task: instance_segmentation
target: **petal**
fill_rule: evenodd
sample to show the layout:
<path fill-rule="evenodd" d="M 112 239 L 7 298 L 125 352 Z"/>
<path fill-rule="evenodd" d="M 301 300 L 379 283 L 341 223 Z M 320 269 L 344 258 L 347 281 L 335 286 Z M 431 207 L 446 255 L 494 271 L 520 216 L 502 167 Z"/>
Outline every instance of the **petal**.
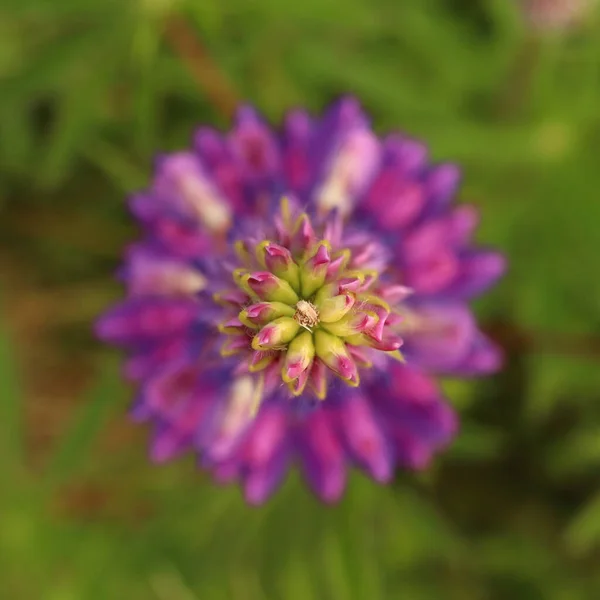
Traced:
<path fill-rule="evenodd" d="M 341 98 L 329 107 L 317 126 L 311 149 L 312 163 L 322 170 L 324 165 L 341 138 L 351 130 L 369 128 L 369 120 L 357 99 L 349 95 Z"/>
<path fill-rule="evenodd" d="M 206 287 L 207 281 L 202 273 L 184 261 L 170 258 L 141 244 L 130 248 L 127 254 L 125 267 L 123 271 L 123 276 L 127 283 L 128 290 L 131 295 L 194 295 Z"/>
<path fill-rule="evenodd" d="M 174 208 L 210 231 L 216 232 L 225 230 L 229 227 L 232 216 L 231 204 L 218 188 L 210 177 L 197 156 L 189 152 L 179 152 L 167 156 L 160 160 L 157 169 L 152 188 L 157 197 L 168 200 Z"/>
<path fill-rule="evenodd" d="M 284 447 L 278 454 L 274 455 L 269 463 L 253 468 L 245 475 L 243 484 L 245 498 L 248 503 L 254 505 L 259 505 L 265 502 L 278 488 L 281 484 L 288 470 L 290 459 L 289 453 Z"/>
<path fill-rule="evenodd" d="M 136 350 L 126 362 L 124 368 L 124 374 L 126 378 L 136 382 L 157 374 L 161 369 L 170 368 L 172 363 L 185 359 L 190 359 L 198 353 L 198 348 L 204 345 L 208 332 L 194 331 L 194 335 L 178 335 L 150 343 L 143 344 L 140 348 Z"/>
<path fill-rule="evenodd" d="M 498 252 L 485 250 L 476 250 L 460 257 L 459 269 L 455 280 L 445 293 L 456 298 L 468 299 L 480 294 L 494 284 L 503 275 L 506 270 L 507 264 L 506 258 Z"/>
<path fill-rule="evenodd" d="M 304 193 L 312 182 L 315 175 L 315 170 L 311 161 L 310 146 L 315 129 L 314 123 L 311 117 L 304 111 L 297 110 L 289 113 L 286 117 L 284 125 L 283 142 L 284 162 L 283 166 L 288 188 L 293 192 L 299 194 Z"/>
<path fill-rule="evenodd" d="M 386 168 L 390 168 L 401 175 L 404 179 L 412 179 L 421 174 L 423 170 L 427 167 L 429 159 L 429 153 L 426 145 L 421 142 L 396 133 L 392 133 L 383 140 L 383 163 Z"/>
<path fill-rule="evenodd" d="M 253 108 L 249 106 L 242 106 L 237 112 L 235 125 L 229 135 L 228 140 L 229 147 L 237 162 L 239 168 L 248 180 L 254 181 L 276 176 L 280 167 L 280 157 L 276 139 L 271 130 Z"/>
<path fill-rule="evenodd" d="M 475 320 L 471 312 L 464 304 L 428 304 L 419 306 L 414 312 L 415 317 L 408 317 L 406 325 L 411 328 L 403 332 L 405 343 L 403 350 L 409 362 L 428 370 L 447 372 L 460 364 L 470 352 L 474 338 L 477 332 Z M 410 321 L 416 319 L 416 323 L 411 326 Z"/>
<path fill-rule="evenodd" d="M 399 465 L 408 469 L 422 470 L 428 467 L 433 457 L 434 451 L 432 447 L 428 445 L 423 441 L 407 432 L 405 429 L 400 429 L 390 428 L 389 434 L 396 461 Z"/>
<path fill-rule="evenodd" d="M 501 349 L 482 334 L 478 332 L 475 336 L 472 346 L 469 352 L 463 359 L 460 364 L 452 369 L 452 374 L 467 376 L 474 376 L 483 375 L 496 372 L 502 367 L 503 361 L 503 353 Z"/>
<path fill-rule="evenodd" d="M 381 171 L 374 181 L 365 197 L 362 205 L 375 220 L 378 226 L 383 229 L 389 231 L 406 228 L 414 222 L 421 213 L 426 202 L 425 190 L 421 183 L 407 179 L 393 167 Z"/>
<path fill-rule="evenodd" d="M 175 256 L 180 256 L 186 258 L 196 258 L 204 255 L 212 250 L 213 244 L 209 236 L 192 223 L 172 215 L 165 215 L 152 222 L 148 227 L 150 233 L 153 239 L 163 247 L 168 252 Z"/>
<path fill-rule="evenodd" d="M 431 252 L 426 256 L 417 261 L 412 262 L 406 265 L 404 269 L 404 279 L 407 286 L 413 288 L 417 294 L 428 295 L 435 295 L 446 291 L 455 281 L 458 276 L 460 268 L 460 262 L 456 255 L 451 249 L 444 248 L 440 248 Z"/>
<path fill-rule="evenodd" d="M 351 213 L 359 197 L 367 187 L 375 174 L 379 165 L 380 157 L 380 144 L 374 133 L 366 127 L 358 127 L 348 131 L 332 149 L 331 154 L 327 160 L 327 166 L 320 183 L 314 195 L 314 200 L 319 210 L 325 213 L 332 210 L 338 210 L 341 215 L 345 216 Z"/>
<path fill-rule="evenodd" d="M 278 452 L 288 435 L 288 418 L 285 409 L 275 404 L 266 404 L 260 412 L 256 419 L 240 453 L 240 460 L 248 467 L 257 467 L 268 464 Z"/>
<path fill-rule="evenodd" d="M 339 412 L 339 421 L 341 433 L 351 456 L 359 465 L 364 467 L 376 481 L 387 482 L 393 475 L 393 457 L 390 451 L 389 445 L 381 428 L 375 418 L 368 401 L 360 395 L 356 395 L 344 402 Z"/>
<path fill-rule="evenodd" d="M 180 363 L 151 380 L 144 389 L 144 405 L 146 410 L 157 423 L 155 434 L 151 446 L 151 455 L 154 461 L 162 462 L 170 459 L 191 447 L 200 424 L 209 412 L 217 397 L 216 388 L 207 381 L 203 381 L 202 374 L 197 365 L 193 364 Z"/>
<path fill-rule="evenodd" d="M 478 220 L 477 212 L 473 207 L 463 205 L 446 214 L 442 217 L 428 220 L 411 231 L 401 242 L 401 252 L 404 260 L 412 263 L 425 260 L 431 255 L 448 248 L 456 248 L 464 246 L 473 232 Z"/>
<path fill-rule="evenodd" d="M 436 166 L 430 170 L 425 179 L 425 184 L 428 196 L 428 212 L 435 214 L 442 210 L 444 210 L 455 197 L 461 182 L 461 171 L 457 165 L 448 163 L 444 163 Z"/>
<path fill-rule="evenodd" d="M 260 400 L 260 390 L 261 384 L 259 379 L 249 374 L 235 377 L 219 403 L 209 421 L 196 437 L 196 445 L 201 449 L 208 464 L 221 462 L 233 456 L 247 433 L 253 427 L 257 404 Z"/>
<path fill-rule="evenodd" d="M 432 381 L 416 369 L 402 365 L 395 365 L 390 369 L 388 382 L 373 384 L 370 389 L 370 396 L 380 412 L 382 419 L 391 435 L 402 434 L 413 438 L 435 449 L 446 444 L 455 435 L 458 425 L 454 411 L 448 406 Z"/>
<path fill-rule="evenodd" d="M 345 487 L 346 480 L 345 455 L 340 442 L 331 424 L 331 415 L 327 409 L 323 408 L 315 411 L 308 415 L 299 427 L 297 448 L 302 467 L 308 482 L 317 495 L 325 502 L 334 502 L 340 499 Z"/>
<path fill-rule="evenodd" d="M 448 443 L 454 436 L 458 427 L 457 419 L 450 407 L 440 400 L 433 402 L 417 404 L 403 401 L 399 399 L 393 411 L 393 418 L 387 415 L 388 425 L 391 430 L 403 432 L 420 440 L 434 449 L 442 447 Z"/>
<path fill-rule="evenodd" d="M 248 208 L 244 200 L 244 191 L 242 175 L 228 146 L 227 141 L 222 134 L 210 128 L 199 128 L 194 135 L 194 147 L 202 161 L 210 172 L 215 183 L 235 209 L 236 212 L 243 212 Z"/>
<path fill-rule="evenodd" d="M 106 342 L 124 346 L 142 343 L 159 338 L 163 338 L 183 332 L 197 320 L 201 305 L 197 301 L 184 299 L 155 297 L 140 297 L 130 299 L 115 306 L 106 313 L 97 321 L 95 329 L 99 338 Z"/>

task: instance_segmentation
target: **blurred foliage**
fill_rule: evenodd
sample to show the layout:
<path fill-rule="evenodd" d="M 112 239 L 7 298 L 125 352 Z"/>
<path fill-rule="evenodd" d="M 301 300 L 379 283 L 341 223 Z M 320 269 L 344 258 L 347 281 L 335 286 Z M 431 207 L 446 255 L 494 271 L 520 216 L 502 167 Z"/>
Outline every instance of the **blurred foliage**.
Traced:
<path fill-rule="evenodd" d="M 12 600 L 66 600 L 120 598 L 170 600 L 283 598 L 287 600 L 408 599 L 572 600 L 600 598 L 600 377 L 600 296 L 598 228 L 600 221 L 600 38 L 597 13 L 573 30 L 546 34 L 525 29 L 515 2 L 504 0 L 306 0 L 296 3 L 195 0 L 3 0 L 0 12 L 0 258 L 4 322 L 0 330 L 0 462 L 4 482 L 0 496 L 0 573 L 4 595 Z M 395 128 L 429 140 L 434 158 L 461 161 L 465 172 L 464 198 L 482 207 L 481 239 L 506 251 L 512 267 L 504 282 L 477 305 L 478 312 L 507 350 L 507 369 L 483 383 L 446 381 L 447 392 L 463 416 L 463 434 L 431 473 L 400 476 L 393 486 L 383 489 L 356 474 L 340 507 L 326 508 L 314 501 L 294 477 L 265 509 L 247 509 L 236 489 L 215 487 L 187 461 L 158 469 L 146 465 L 141 431 L 123 424 L 127 396 L 113 358 L 93 343 L 88 329 L 92 317 L 119 292 L 110 278 L 124 242 L 135 234 L 123 211 L 124 194 L 144 184 L 154 152 L 184 146 L 197 123 L 227 124 L 223 106 L 210 97 L 210 69 L 202 80 L 189 68 L 195 57 L 182 56 L 165 32 L 175 15 L 182 16 L 221 73 L 234 83 L 238 96 L 254 102 L 274 121 L 293 104 L 319 109 L 334 96 L 347 91 L 359 95 L 380 130 Z"/>

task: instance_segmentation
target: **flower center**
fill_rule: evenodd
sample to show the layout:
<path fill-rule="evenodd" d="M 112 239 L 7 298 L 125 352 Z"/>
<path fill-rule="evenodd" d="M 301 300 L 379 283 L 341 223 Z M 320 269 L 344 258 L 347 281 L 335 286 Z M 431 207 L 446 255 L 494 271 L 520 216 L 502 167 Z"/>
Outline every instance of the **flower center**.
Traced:
<path fill-rule="evenodd" d="M 296 305 L 296 311 L 293 318 L 302 326 L 310 330 L 313 327 L 319 323 L 319 313 L 317 307 L 313 304 L 305 300 L 300 300 Z"/>
<path fill-rule="evenodd" d="M 403 341 L 393 333 L 393 324 L 399 320 L 385 298 L 386 288 L 378 283 L 378 273 L 360 267 L 349 248 L 336 248 L 333 243 L 341 238 L 332 224 L 323 224 L 318 238 L 309 217 L 305 213 L 294 215 L 283 200 L 281 211 L 275 218 L 275 230 L 272 238 L 260 241 L 242 240 L 234 244 L 241 266 L 233 272 L 234 288 L 217 295 L 215 299 L 231 311 L 230 318 L 220 325 L 220 330 L 228 336 L 222 348 L 222 355 L 240 354 L 249 372 L 260 373 L 267 379 L 284 380 L 293 396 L 299 396 L 308 389 L 320 399 L 326 398 L 329 373 L 335 375 L 351 386 L 359 386 L 358 366 L 371 366 L 370 353 L 379 350 L 401 359 L 398 349 Z"/>

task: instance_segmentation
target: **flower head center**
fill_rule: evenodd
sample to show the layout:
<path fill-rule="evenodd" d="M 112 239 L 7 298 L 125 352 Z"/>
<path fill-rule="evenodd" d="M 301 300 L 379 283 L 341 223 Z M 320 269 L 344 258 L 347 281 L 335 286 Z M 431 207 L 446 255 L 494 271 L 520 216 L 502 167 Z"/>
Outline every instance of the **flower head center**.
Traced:
<path fill-rule="evenodd" d="M 282 202 L 281 213 L 275 216 L 276 227 L 271 238 L 263 240 L 242 240 L 234 244 L 241 266 L 232 273 L 236 288 L 219 295 L 217 300 L 231 308 L 230 318 L 220 325 L 220 330 L 229 336 L 222 348 L 222 355 L 241 354 L 248 370 L 271 379 L 274 372 L 278 383 L 283 379 L 294 396 L 300 396 L 307 388 L 321 400 L 326 397 L 328 373 L 335 375 L 352 387 L 359 386 L 359 367 L 371 366 L 370 354 L 379 350 L 401 359 L 398 349 L 403 343 L 394 330 L 395 316 L 392 308 L 384 298 L 387 288 L 378 282 L 379 273 L 365 267 L 366 248 L 338 248 L 341 234 L 336 234 L 335 224 L 324 223 L 316 231 L 309 217 L 304 213 L 295 214 Z"/>
<path fill-rule="evenodd" d="M 305 300 L 300 300 L 296 305 L 296 311 L 293 318 L 302 326 L 310 330 L 319 323 L 319 312 L 316 306 L 310 302 Z"/>

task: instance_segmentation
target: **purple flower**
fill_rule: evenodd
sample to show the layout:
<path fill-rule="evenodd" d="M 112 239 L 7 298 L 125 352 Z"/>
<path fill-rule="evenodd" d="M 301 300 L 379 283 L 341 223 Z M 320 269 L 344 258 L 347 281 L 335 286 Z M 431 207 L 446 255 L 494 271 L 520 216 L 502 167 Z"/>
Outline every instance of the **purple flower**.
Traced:
<path fill-rule="evenodd" d="M 431 166 L 425 145 L 395 133 L 379 140 L 355 99 L 345 97 L 318 120 L 300 110 L 288 114 L 281 132 L 272 131 L 251 107 L 241 108 L 232 131 L 224 135 L 207 128 L 196 131 L 192 149 L 160 157 L 150 189 L 131 198 L 131 210 L 143 228 L 142 240 L 130 248 L 120 274 L 128 289 L 128 297 L 98 320 L 98 336 L 127 350 L 126 376 L 139 384 L 132 416 L 153 424 L 152 459 L 163 462 L 191 449 L 220 483 L 239 479 L 249 503 L 262 503 L 276 489 L 293 461 L 298 461 L 312 489 L 325 501 L 334 502 L 342 495 L 349 466 L 356 465 L 380 483 L 390 480 L 396 467 L 422 469 L 453 438 L 458 423 L 430 374 L 477 375 L 499 368 L 499 351 L 479 331 L 467 302 L 493 284 L 504 271 L 504 259 L 496 252 L 474 247 L 470 240 L 477 223 L 476 211 L 470 206 L 451 206 L 459 184 L 459 170 L 451 164 Z"/>

